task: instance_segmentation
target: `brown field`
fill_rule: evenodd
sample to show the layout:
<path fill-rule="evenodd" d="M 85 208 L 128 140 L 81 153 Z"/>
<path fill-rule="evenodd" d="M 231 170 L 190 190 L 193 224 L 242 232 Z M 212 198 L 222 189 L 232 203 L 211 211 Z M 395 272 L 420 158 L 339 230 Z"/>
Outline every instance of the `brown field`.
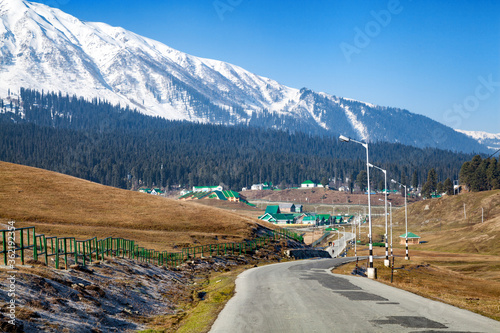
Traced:
<path fill-rule="evenodd" d="M 391 270 L 383 265 L 383 260 L 374 260 L 374 265 L 377 269 L 378 281 L 409 291 L 427 298 L 439 301 L 478 313 L 496 320 L 500 320 L 500 257 L 489 255 L 478 255 L 454 254 L 439 252 L 415 250 L 410 246 L 410 260 L 404 260 L 405 253 L 403 249 L 396 249 L 395 254 L 395 269 L 392 283 L 390 282 Z M 355 267 L 355 262 L 336 268 L 333 273 L 351 274 Z M 384 248 L 376 248 L 375 254 L 383 256 Z M 359 267 L 366 267 L 367 261 L 359 261 Z M 357 255 L 367 255 L 366 247 L 365 250 Z"/>
<path fill-rule="evenodd" d="M 310 188 L 306 189 L 287 189 L 278 191 L 264 190 L 253 190 L 243 192 L 241 193 L 251 201 L 260 200 L 276 202 L 289 202 L 305 204 L 344 205 L 367 205 L 367 195 L 360 193 L 349 193 L 332 190 L 327 190 L 323 188 Z M 393 201 L 393 205 L 404 205 L 404 196 L 397 194 L 389 194 L 389 198 Z M 378 199 L 384 199 L 384 195 L 382 194 L 371 195 L 372 199 L 372 204 L 379 205 Z M 410 199 L 410 202 L 414 202 L 416 199 Z"/>
<path fill-rule="evenodd" d="M 410 261 L 404 260 L 405 246 L 399 243 L 399 236 L 405 233 L 404 207 L 394 211 L 393 221 L 395 225 L 393 232 L 393 242 L 396 256 L 395 261 L 395 272 L 393 285 L 420 295 L 476 312 L 500 321 L 500 247 L 498 246 L 500 238 L 500 190 L 477 193 L 467 193 L 456 196 L 446 197 L 418 202 L 408 206 L 408 230 L 420 236 L 425 243 L 409 246 Z M 383 267 L 383 260 L 376 259 L 374 263 L 378 270 L 378 280 L 390 284 L 390 269 Z M 374 241 L 382 241 L 385 228 L 385 219 L 379 218 L 374 220 Z M 356 264 L 349 264 L 335 270 L 334 272 L 350 274 Z M 367 246 L 358 247 L 358 256 L 364 256 L 368 254 Z M 367 242 L 367 228 L 365 224 L 362 228 L 362 243 Z M 383 256 L 386 248 L 374 247 L 374 254 Z M 465 218 L 463 210 L 464 202 L 466 206 L 467 220 Z M 484 208 L 484 224 L 481 218 L 481 208 Z M 352 249 L 348 255 L 354 256 Z M 366 267 L 366 262 L 359 263 Z"/>
<path fill-rule="evenodd" d="M 142 246 L 159 250 L 173 250 L 196 244 L 238 241 L 251 237 L 259 221 L 255 218 L 262 214 L 263 210 L 239 204 L 207 200 L 193 202 L 181 201 L 118 189 L 39 169 L 0 162 L 0 223 L 15 219 L 17 227 L 34 225 L 38 233 L 54 236 L 72 236 L 82 239 L 93 237 L 122 237 L 135 240 Z M 400 245 L 398 236 L 404 233 L 404 210 L 400 207 L 393 210 L 394 229 L 393 234 L 397 269 L 394 278 L 394 285 L 424 296 L 455 305 L 500 320 L 500 208 L 500 190 L 478 193 L 467 193 L 456 196 L 415 202 L 408 206 L 408 230 L 419 235 L 424 243 L 410 247 L 410 261 L 404 261 L 404 245 Z M 384 230 L 384 218 L 376 218 L 373 224 L 374 241 L 381 241 Z M 377 260 L 379 280 L 389 283 L 390 271 L 382 266 L 382 260 Z M 358 256 L 368 255 L 366 248 L 358 247 Z M 362 241 L 366 242 L 367 224 L 362 227 Z M 353 264 L 339 269 L 345 273 L 350 274 Z M 384 248 L 375 247 L 375 255 L 384 255 Z M 484 211 L 484 223 L 481 222 L 481 207 Z M 282 201 L 295 201 L 285 196 Z M 278 197 L 265 199 L 279 201 Z M 464 215 L 464 202 L 468 219 Z M 270 194 L 279 196 L 281 191 Z M 274 227 L 261 221 L 264 226 Z"/>
<path fill-rule="evenodd" d="M 475 193 L 466 193 L 455 196 L 446 196 L 442 198 L 422 201 L 408 205 L 408 230 L 422 237 L 421 240 L 427 243 L 418 245 L 418 249 L 444 252 L 459 253 L 500 255 L 500 207 L 500 190 Z M 393 210 L 394 231 L 393 231 L 394 243 L 400 242 L 398 236 L 405 233 L 405 222 L 404 207 Z M 374 239 L 381 240 L 384 232 L 385 219 L 377 217 L 374 221 Z M 481 208 L 484 208 L 484 223 L 481 222 Z M 464 202 L 466 207 L 467 221 L 464 217 Z"/>
<path fill-rule="evenodd" d="M 0 222 L 16 220 L 16 227 L 35 226 L 37 232 L 52 236 L 71 236 L 81 239 L 94 237 L 103 238 L 111 236 L 136 240 L 142 246 L 159 250 L 169 250 L 195 244 L 205 244 L 223 242 L 238 242 L 246 238 L 251 238 L 259 220 L 229 211 L 192 202 L 182 202 L 166 198 L 114 188 L 40 169 L 0 162 Z M 272 224 L 260 223 L 273 228 Z"/>

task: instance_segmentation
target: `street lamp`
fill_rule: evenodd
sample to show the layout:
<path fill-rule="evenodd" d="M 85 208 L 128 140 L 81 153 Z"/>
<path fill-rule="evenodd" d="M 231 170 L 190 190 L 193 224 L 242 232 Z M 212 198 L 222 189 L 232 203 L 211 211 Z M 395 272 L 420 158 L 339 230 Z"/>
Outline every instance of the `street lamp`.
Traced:
<path fill-rule="evenodd" d="M 350 230 L 355 232 L 353 232 L 354 238 L 354 252 L 356 258 L 357 256 L 357 246 L 356 242 L 357 244 L 356 231 L 356 223 L 357 222 L 353 221 L 351 223 L 352 230 Z"/>
<path fill-rule="evenodd" d="M 389 268 L 390 263 L 388 253 L 388 228 L 387 207 L 387 170 L 383 169 L 372 164 L 369 164 L 369 166 L 377 169 L 383 172 L 384 173 L 385 185 L 385 236 L 385 255 L 386 257 L 384 261 L 384 265 Z M 379 200 L 383 201 L 380 199 L 379 199 Z"/>
<path fill-rule="evenodd" d="M 405 260 L 409 260 L 408 241 L 408 232 L 407 213 L 407 186 L 402 184 L 398 182 L 393 179 L 391 179 L 391 182 L 397 184 L 398 184 L 403 187 L 404 187 L 405 191 L 405 227 L 406 231 L 405 235 L 406 251 Z"/>
<path fill-rule="evenodd" d="M 368 143 L 364 143 L 341 135 L 339 137 L 340 141 L 344 142 L 348 142 L 352 141 L 361 145 L 366 149 L 366 166 L 367 172 L 368 194 L 368 208 L 369 230 L 369 235 L 368 233 L 369 241 L 369 266 L 367 269 L 367 274 L 369 278 L 376 279 L 376 270 L 373 266 L 373 252 L 372 233 L 372 229 L 371 206 L 371 196 L 370 177 L 370 173 L 369 152 Z"/>

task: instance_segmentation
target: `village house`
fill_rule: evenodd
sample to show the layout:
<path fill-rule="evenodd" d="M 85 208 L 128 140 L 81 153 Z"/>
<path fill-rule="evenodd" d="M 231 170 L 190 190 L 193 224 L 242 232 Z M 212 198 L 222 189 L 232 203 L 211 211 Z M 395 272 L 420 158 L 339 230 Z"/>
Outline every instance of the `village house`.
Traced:
<path fill-rule="evenodd" d="M 182 200 L 192 200 L 209 199 L 213 199 L 225 201 L 236 202 L 241 202 L 249 204 L 245 197 L 235 191 L 229 190 L 221 191 L 217 190 L 211 191 L 205 191 L 199 190 L 201 191 L 191 191 L 182 195 L 177 199 Z"/>
<path fill-rule="evenodd" d="M 310 180 L 307 180 L 303 182 L 300 187 L 303 188 L 313 188 L 317 186 L 314 182 Z"/>
<path fill-rule="evenodd" d="M 251 186 L 251 190 L 272 190 L 273 185 L 272 184 L 271 182 L 268 183 L 266 182 L 259 184 L 254 184 Z"/>
<path fill-rule="evenodd" d="M 277 214 L 281 213 L 279 205 L 268 205 L 266 208 L 265 213 L 270 214 Z"/>
<path fill-rule="evenodd" d="M 295 212 L 295 205 L 292 203 L 280 203 L 279 206 L 279 210 L 283 213 L 291 213 Z"/>
<path fill-rule="evenodd" d="M 205 192 L 218 191 L 222 191 L 223 189 L 223 187 L 219 185 L 220 186 L 193 186 L 192 192 Z"/>
<path fill-rule="evenodd" d="M 296 218 L 294 214 L 282 214 L 278 213 L 276 214 L 265 213 L 265 214 L 259 217 L 259 219 L 268 222 L 276 224 L 293 224 L 296 222 Z"/>
<path fill-rule="evenodd" d="M 295 213 L 302 213 L 303 207 L 303 205 L 299 204 L 295 204 Z"/>
<path fill-rule="evenodd" d="M 408 233 L 408 244 L 411 245 L 417 245 L 420 243 L 420 239 L 421 237 L 413 233 L 409 232 Z M 405 245 L 406 243 L 406 234 L 404 234 L 398 237 L 400 237 L 400 243 L 401 245 Z"/>

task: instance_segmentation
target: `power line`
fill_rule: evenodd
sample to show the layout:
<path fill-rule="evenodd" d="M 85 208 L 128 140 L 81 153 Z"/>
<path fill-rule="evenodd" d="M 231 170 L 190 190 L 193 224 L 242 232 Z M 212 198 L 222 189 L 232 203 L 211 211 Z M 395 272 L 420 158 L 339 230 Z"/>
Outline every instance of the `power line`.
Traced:
<path fill-rule="evenodd" d="M 490 158 L 499 152 L 500 152 L 500 149 L 499 149 L 496 151 L 491 155 L 486 159 L 489 159 Z"/>

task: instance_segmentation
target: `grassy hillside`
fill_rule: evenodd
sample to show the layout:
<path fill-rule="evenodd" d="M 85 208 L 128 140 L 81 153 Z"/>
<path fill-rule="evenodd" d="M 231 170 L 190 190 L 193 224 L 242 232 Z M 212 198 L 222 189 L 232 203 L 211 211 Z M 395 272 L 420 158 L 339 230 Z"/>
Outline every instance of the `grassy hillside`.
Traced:
<path fill-rule="evenodd" d="M 474 193 L 466 193 L 455 196 L 446 196 L 438 199 L 434 199 L 417 202 L 408 206 L 408 230 L 422 237 L 422 241 L 427 241 L 427 243 L 418 245 L 418 249 L 462 253 L 500 255 L 500 249 L 498 245 L 500 241 L 500 190 Z M 394 238 L 404 233 L 404 207 L 393 212 L 393 222 L 398 224 L 394 230 Z M 373 224 L 381 225 L 383 219 L 376 219 Z M 482 207 L 484 211 L 484 224 L 481 220 Z M 464 203 L 467 217 L 465 220 L 464 209 Z"/>
<path fill-rule="evenodd" d="M 76 178 L 40 169 L 8 163 L 0 162 L 0 219 L 4 222 L 11 219 L 16 221 L 16 227 L 35 226 L 37 232 L 53 236 L 72 236 L 83 239 L 95 236 L 99 238 L 111 236 L 136 240 L 143 246 L 160 250 L 167 250 L 188 245 L 238 241 L 251 237 L 257 221 L 228 211 L 191 202 L 183 202 L 136 192 L 127 191 L 105 186 Z"/>

